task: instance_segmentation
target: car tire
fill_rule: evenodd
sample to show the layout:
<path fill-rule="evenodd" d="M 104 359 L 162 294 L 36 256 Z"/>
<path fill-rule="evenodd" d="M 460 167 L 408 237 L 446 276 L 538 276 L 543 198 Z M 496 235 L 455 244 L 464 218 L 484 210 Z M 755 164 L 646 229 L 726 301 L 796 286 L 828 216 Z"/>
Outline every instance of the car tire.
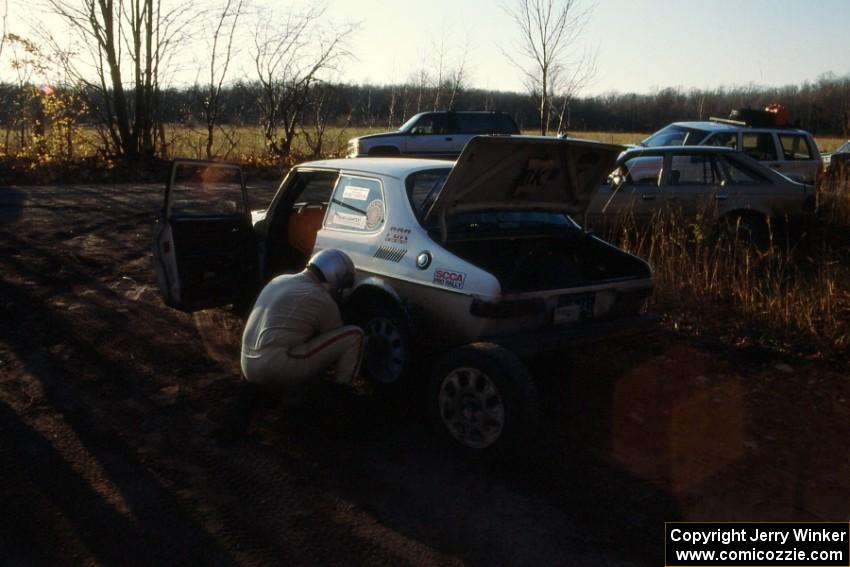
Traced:
<path fill-rule="evenodd" d="M 751 244 L 759 250 L 766 250 L 770 245 L 770 230 L 767 221 L 762 215 L 754 213 L 733 213 L 725 216 L 721 219 L 723 232 L 730 238 Z"/>
<path fill-rule="evenodd" d="M 397 388 L 403 385 L 410 366 L 411 350 L 411 336 L 409 323 L 402 310 L 383 301 L 370 301 L 356 308 L 354 320 L 363 330 L 366 336 L 366 346 L 360 372 L 377 387 L 390 387 Z"/>
<path fill-rule="evenodd" d="M 441 357 L 433 367 L 428 386 L 428 413 L 432 426 L 457 447 L 472 455 L 510 455 L 528 443 L 536 432 L 539 420 L 539 402 L 537 389 L 528 370 L 516 355 L 502 347 L 489 343 L 475 343 L 452 350 Z"/>

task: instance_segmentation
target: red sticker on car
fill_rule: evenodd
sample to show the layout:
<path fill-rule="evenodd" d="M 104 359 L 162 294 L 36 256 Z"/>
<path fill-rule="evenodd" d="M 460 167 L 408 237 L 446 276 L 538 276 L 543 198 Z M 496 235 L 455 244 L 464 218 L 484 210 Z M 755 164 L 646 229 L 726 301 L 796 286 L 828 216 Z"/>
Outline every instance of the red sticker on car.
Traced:
<path fill-rule="evenodd" d="M 465 273 L 439 268 L 434 270 L 433 283 L 457 289 L 463 289 L 465 283 L 466 275 Z"/>

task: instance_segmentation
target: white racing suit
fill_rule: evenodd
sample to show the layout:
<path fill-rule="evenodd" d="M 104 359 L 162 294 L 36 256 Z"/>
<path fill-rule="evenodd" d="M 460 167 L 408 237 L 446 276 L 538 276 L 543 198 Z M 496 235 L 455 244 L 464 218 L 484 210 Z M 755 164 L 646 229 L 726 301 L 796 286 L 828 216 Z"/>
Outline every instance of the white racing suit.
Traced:
<path fill-rule="evenodd" d="M 324 286 L 305 270 L 299 274 L 279 276 L 270 281 L 260 293 L 250 315 L 243 335 L 241 361 L 242 372 L 248 382 L 276 392 L 298 391 L 308 382 L 324 375 L 329 369 L 334 368 L 328 379 L 340 383 L 350 383 L 358 371 L 363 353 L 363 331 L 357 326 L 343 326 L 338 306 Z"/>

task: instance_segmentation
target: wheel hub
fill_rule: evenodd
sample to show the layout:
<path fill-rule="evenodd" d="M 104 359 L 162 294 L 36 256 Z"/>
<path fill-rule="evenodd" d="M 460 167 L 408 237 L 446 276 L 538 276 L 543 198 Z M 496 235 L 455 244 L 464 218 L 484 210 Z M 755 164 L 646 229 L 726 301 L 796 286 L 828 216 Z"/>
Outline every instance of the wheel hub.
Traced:
<path fill-rule="evenodd" d="M 369 320 L 364 330 L 368 338 L 367 349 L 365 356 L 365 366 L 370 378 L 375 382 L 387 384 L 396 382 L 401 376 L 407 354 L 401 332 L 397 326 L 392 320 L 382 317 L 377 317 Z"/>
<path fill-rule="evenodd" d="M 495 443 L 500 437 L 504 427 L 505 409 L 502 398 L 494 382 L 481 370 L 469 367 L 461 367 L 453 370 L 447 374 L 441 385 L 438 397 L 441 419 L 451 435 L 464 446 L 476 449 L 483 449 Z"/>

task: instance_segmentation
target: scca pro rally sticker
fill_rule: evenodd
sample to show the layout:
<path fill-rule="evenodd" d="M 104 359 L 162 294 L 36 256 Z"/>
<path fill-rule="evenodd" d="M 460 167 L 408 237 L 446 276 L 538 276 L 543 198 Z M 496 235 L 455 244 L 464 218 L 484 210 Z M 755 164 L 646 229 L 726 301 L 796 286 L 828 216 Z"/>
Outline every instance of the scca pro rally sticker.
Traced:
<path fill-rule="evenodd" d="M 441 268 L 438 268 L 434 270 L 433 283 L 457 289 L 463 289 L 465 284 L 466 274 L 461 272 L 454 271 Z"/>

